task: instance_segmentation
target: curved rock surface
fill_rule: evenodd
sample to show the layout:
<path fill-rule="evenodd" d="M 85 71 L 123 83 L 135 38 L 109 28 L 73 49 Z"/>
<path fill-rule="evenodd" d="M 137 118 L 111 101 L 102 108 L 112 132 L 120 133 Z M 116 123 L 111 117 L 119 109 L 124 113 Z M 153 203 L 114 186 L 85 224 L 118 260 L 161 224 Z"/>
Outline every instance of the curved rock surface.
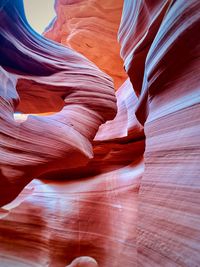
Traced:
<path fill-rule="evenodd" d="M 200 265 L 200 210 L 199 157 L 200 83 L 198 72 L 200 66 L 199 55 L 199 17 L 200 5 L 198 0 L 185 1 L 179 0 L 173 1 L 125 0 L 119 32 L 119 38 L 124 65 L 129 77 L 114 94 L 111 80 L 92 63 L 75 51 L 55 44 L 35 34 L 28 26 L 20 24 L 23 17 L 21 1 L 16 1 L 18 6 L 11 5 L 11 1 L 1 9 L 1 77 L 2 81 L 1 100 L 1 151 L 1 169 L 0 184 L 2 209 L 0 211 L 0 258 L 2 267 L 52 266 L 81 266 L 120 267 L 196 267 Z M 83 1 L 61 1 L 57 1 L 57 9 L 68 6 L 74 10 L 83 5 Z M 14 121 L 13 116 L 14 109 L 27 113 L 42 113 L 30 116 L 24 121 Z M 112 2 L 114 11 L 122 1 L 99 1 L 99 6 L 106 5 L 101 14 L 107 14 L 107 6 Z M 50 31 L 56 34 L 48 37 L 60 36 L 55 27 L 63 29 L 59 18 Z M 97 5 L 97 1 L 87 1 L 88 5 Z M 23 188 L 17 198 L 9 203 L 19 192 Z M 70 24 L 72 33 L 74 24 Z M 12 193 L 17 184 L 18 189 Z M 78 26 L 75 22 L 75 33 Z M 24 188 L 26 184 L 35 177 L 32 181 Z"/>
<path fill-rule="evenodd" d="M 16 262 L 21 266 L 62 266 L 69 265 L 76 258 L 82 256 L 89 256 L 95 259 L 100 266 L 132 266 L 136 260 L 136 226 L 139 184 L 143 171 L 144 135 L 142 126 L 138 123 L 134 114 L 134 108 L 137 100 L 129 80 L 117 91 L 118 113 L 114 120 L 108 122 L 101 127 L 93 142 L 94 158 L 84 167 L 56 172 L 50 172 L 43 176 L 43 181 L 33 180 L 14 201 L 3 207 L 7 213 L 1 221 L 0 226 L 0 242 L 3 244 L 0 257 L 4 259 L 5 266 L 11 266 Z M 118 132 L 118 124 L 120 120 L 122 128 L 127 130 L 123 133 Z M 105 131 L 114 133 L 106 138 Z M 28 233 L 37 231 L 35 238 Z M 34 261 L 30 258 L 30 254 L 34 254 Z M 22 253 L 24 245 L 27 253 Z M 5 260 L 2 255 L 8 255 Z M 133 112 L 129 112 L 130 105 Z M 25 241 L 23 235 L 28 236 Z M 29 241 L 29 247 L 25 246 Z M 18 229 L 17 225 L 22 225 Z M 11 249 L 12 253 L 8 253 Z"/>
<path fill-rule="evenodd" d="M 67 267 L 67 266 L 70 267 L 98 267 L 98 264 L 97 263 L 93 258 L 89 257 L 81 257 L 77 258 L 74 260 L 73 261 L 71 264 L 66 266 Z"/>
<path fill-rule="evenodd" d="M 127 75 L 123 68 L 123 62 L 120 56 L 120 47 L 117 41 L 117 33 L 120 21 L 123 3 L 123 0 L 77 0 L 70 1 L 66 0 L 55 0 L 55 8 L 57 16 L 52 22 L 52 23 L 46 31 L 45 35 L 46 37 L 72 48 L 84 55 L 93 62 L 101 69 L 113 78 L 115 87 L 117 90 L 126 79 Z"/>
<path fill-rule="evenodd" d="M 0 101 L 1 111 L 1 175 L 0 186 L 1 194 L 0 205 L 5 204 L 14 198 L 25 185 L 32 179 L 50 170 L 68 169 L 85 165 L 93 156 L 92 145 L 91 143 L 100 125 L 107 120 L 115 117 L 116 109 L 114 90 L 111 79 L 83 56 L 72 50 L 55 44 L 33 32 L 29 27 L 24 16 L 22 1 L 9 1 L 2 4 L 1 15 L 0 31 L 1 37 L 1 46 L 0 51 L 2 55 L 1 60 L 1 97 Z M 17 110 L 26 113 L 33 113 L 56 112 L 55 114 L 42 116 L 30 116 L 23 122 L 15 121 L 13 115 Z M 8 189 L 11 194 L 6 194 Z"/>
<path fill-rule="evenodd" d="M 140 122 L 144 124 L 146 143 L 144 156 L 145 160 L 144 174 L 141 180 L 139 195 L 137 231 L 137 266 L 152 266 L 156 267 L 165 266 L 200 266 L 200 260 L 200 228 L 199 224 L 200 216 L 199 206 L 200 202 L 199 164 L 200 100 L 200 81 L 198 72 L 200 65 L 199 54 L 200 40 L 198 32 L 200 25 L 199 13 L 200 9 L 200 1 L 146 1 L 140 0 L 138 1 L 125 1 L 122 19 L 119 34 L 125 66 L 135 90 L 139 98 L 136 114 Z M 133 25 L 132 21 L 137 21 Z"/>

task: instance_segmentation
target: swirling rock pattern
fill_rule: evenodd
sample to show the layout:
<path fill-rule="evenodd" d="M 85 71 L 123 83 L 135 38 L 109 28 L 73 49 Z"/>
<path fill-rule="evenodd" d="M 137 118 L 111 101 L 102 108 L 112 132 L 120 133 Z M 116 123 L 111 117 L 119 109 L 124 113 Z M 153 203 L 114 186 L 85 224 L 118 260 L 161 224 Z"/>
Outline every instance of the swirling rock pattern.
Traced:
<path fill-rule="evenodd" d="M 1 175 L 0 186 L 1 194 L 0 205 L 6 204 L 32 179 L 49 170 L 69 169 L 85 165 L 93 156 L 92 145 L 91 143 L 100 125 L 107 120 L 115 117 L 116 109 L 114 90 L 111 79 L 85 58 L 73 50 L 54 44 L 38 35 L 31 30 L 26 22 L 21 1 L 7 1 L 1 10 L 1 55 L 1 96 L 1 157 Z M 29 113 L 58 112 L 52 115 L 40 116 L 28 116 L 27 120 L 20 123 L 14 120 L 13 114 L 16 110 Z M 5 190 L 9 188 L 10 194 Z"/>
<path fill-rule="evenodd" d="M 55 7 L 57 16 L 48 29 L 45 34 L 46 37 L 72 48 L 84 55 L 93 62 L 101 69 L 113 78 L 115 87 L 117 90 L 126 79 L 127 75 L 123 68 L 123 62 L 120 56 L 120 47 L 117 41 L 117 33 L 120 21 L 122 9 L 123 1 L 119 0 L 76 0 L 69 1 L 63 0 L 56 0 Z"/>
<path fill-rule="evenodd" d="M 20 266 L 85 266 L 116 267 L 120 266 L 133 267 L 198 267 L 200 263 L 200 222 L 199 147 L 199 104 L 200 100 L 198 71 L 200 66 L 199 55 L 199 1 L 137 0 L 125 0 L 119 32 L 119 38 L 124 65 L 129 77 L 118 90 L 114 96 L 112 83 L 108 76 L 103 73 L 84 57 L 70 49 L 59 46 L 37 35 L 26 26 L 18 24 L 21 1 L 16 1 L 17 7 L 9 4 L 1 10 L 1 41 L 1 78 L 2 82 L 1 99 L 1 148 L 5 156 L 1 158 L 1 204 L 6 204 L 0 211 L 0 258 L 2 267 Z M 13 118 L 13 110 L 20 110 L 26 113 L 43 113 L 44 116 L 28 116 L 27 120 L 16 122 Z M 57 1 L 57 13 L 60 6 L 75 9 L 83 5 L 83 1 L 61 1 Z M 58 13 L 58 18 L 50 32 L 56 34 L 48 36 L 53 39 L 60 34 L 55 28 L 64 30 Z M 105 10 L 101 9 L 102 14 L 107 14 L 107 7 L 111 2 L 100 1 L 97 9 L 104 4 Z M 13 202 L 8 203 L 34 176 L 38 177 L 29 183 Z M 121 1 L 114 1 L 112 9 L 121 5 Z M 13 184 L 20 187 L 12 196 Z M 68 12 L 62 21 L 67 22 Z M 29 175 L 34 165 L 34 175 Z M 19 170 L 23 172 L 24 177 L 19 176 Z M 118 108 L 116 115 L 115 96 Z M 86 1 L 90 5 L 97 1 Z M 17 18 L 16 24 L 10 22 Z M 79 26 L 75 23 L 75 32 Z M 45 112 L 54 112 L 47 116 Z M 70 158 L 71 166 L 67 166 Z"/>
<path fill-rule="evenodd" d="M 93 143 L 94 157 L 86 166 L 61 172 L 50 172 L 42 177 L 52 179 L 40 181 L 35 179 L 21 192 L 17 199 L 3 208 L 7 212 L 0 224 L 0 242 L 3 244 L 1 254 L 5 266 L 11 266 L 18 262 L 19 266 L 56 266 L 61 267 L 71 263 L 75 258 L 86 255 L 95 259 L 100 266 L 116 266 L 120 265 L 131 266 L 136 263 L 136 226 L 139 184 L 143 171 L 144 136 L 143 128 L 139 123 L 135 125 L 136 118 L 134 114 L 134 109 L 137 98 L 128 79 L 116 94 L 119 109 L 115 119 L 102 125 Z M 121 133 L 118 129 L 119 120 L 123 129 L 127 129 L 125 133 Z M 30 235 L 30 231 L 38 233 L 35 237 Z M 105 132 L 114 132 L 106 138 Z M 26 253 L 20 254 L 25 245 L 26 248 Z M 30 254 L 37 255 L 32 262 Z M 133 111 L 129 113 L 129 105 Z M 28 236 L 25 241 L 23 236 Z M 26 246 L 27 241 L 30 247 Z M 6 259 L 2 255 L 7 255 Z M 130 135 L 126 136 L 129 131 Z"/>
<path fill-rule="evenodd" d="M 122 22 L 119 34 L 125 65 L 135 90 L 139 96 L 137 111 L 137 118 L 143 123 L 146 137 L 145 158 L 145 168 L 140 187 L 139 196 L 137 231 L 137 266 L 200 266 L 199 252 L 200 248 L 200 229 L 199 225 L 200 215 L 199 205 L 200 201 L 199 191 L 200 187 L 199 178 L 199 142 L 200 80 L 198 76 L 198 70 L 200 66 L 199 53 L 199 38 L 198 31 L 200 24 L 199 16 L 200 6 L 199 1 L 125 1 Z M 128 15 L 130 24 L 126 23 Z M 137 21 L 133 25 L 132 21 Z"/>

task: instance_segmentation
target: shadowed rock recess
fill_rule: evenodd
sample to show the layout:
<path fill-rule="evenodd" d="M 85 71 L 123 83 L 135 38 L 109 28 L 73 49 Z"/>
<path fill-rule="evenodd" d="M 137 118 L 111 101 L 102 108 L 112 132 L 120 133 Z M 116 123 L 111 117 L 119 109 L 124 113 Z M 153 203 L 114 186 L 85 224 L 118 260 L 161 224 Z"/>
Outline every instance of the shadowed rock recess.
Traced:
<path fill-rule="evenodd" d="M 200 64 L 199 56 L 200 50 L 200 0 L 185 1 L 181 0 L 56 0 L 55 5 L 57 16 L 43 36 L 38 35 L 30 26 L 25 17 L 22 0 L 1 0 L 0 6 L 0 200 L 0 267 L 181 267 L 200 267 L 200 146 L 200 80 L 199 76 Z"/>

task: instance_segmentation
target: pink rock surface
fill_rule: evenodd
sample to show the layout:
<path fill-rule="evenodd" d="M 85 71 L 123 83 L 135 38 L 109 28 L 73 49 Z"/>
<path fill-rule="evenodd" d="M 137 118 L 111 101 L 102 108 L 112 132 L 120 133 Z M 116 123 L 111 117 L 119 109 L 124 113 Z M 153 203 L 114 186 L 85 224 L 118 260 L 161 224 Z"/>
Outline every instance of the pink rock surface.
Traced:
<path fill-rule="evenodd" d="M 0 48 L 2 56 L 9 49 L 9 44 L 16 44 L 11 54 L 7 53 L 6 62 L 3 56 L 0 60 L 4 63 L 1 74 L 2 85 L 1 104 L 1 148 L 4 154 L 1 153 L 1 174 L 0 178 L 1 204 L 5 204 L 0 211 L 0 262 L 2 267 L 51 266 L 61 267 L 65 266 L 134 267 L 198 267 L 200 263 L 200 228 L 199 140 L 200 101 L 199 58 L 199 0 L 175 1 L 125 0 L 119 32 L 119 38 L 124 65 L 130 79 L 126 80 L 114 95 L 111 80 L 94 65 L 75 51 L 54 44 L 28 31 L 29 41 L 33 39 L 37 43 L 27 51 L 27 38 L 18 40 L 14 33 L 4 34 L 9 42 Z M 31 116 L 25 121 L 15 122 L 12 111 L 16 108 L 26 113 L 39 113 L 54 112 L 50 116 Z M 67 5 L 73 13 L 86 1 L 60 1 L 57 5 L 57 11 L 62 5 L 64 12 Z M 7 31 L 12 28 L 10 19 L 3 14 L 1 23 Z M 57 36 L 56 27 L 64 29 L 59 16 L 51 32 Z M 83 22 L 76 17 L 75 24 L 66 24 L 76 31 Z M 105 5 L 105 10 L 101 10 L 101 14 L 107 15 L 108 7 L 111 2 L 99 1 L 99 6 Z M 33 59 L 29 65 L 24 54 L 31 53 Z M 117 10 L 119 2 L 115 1 L 110 9 Z M 88 5 L 97 5 L 97 1 L 87 1 Z M 23 189 L 14 201 L 7 203 Z M 18 188 L 12 195 L 16 183 Z M 24 177 L 18 176 L 22 170 Z M 37 178 L 26 185 L 33 177 Z M 10 6 L 6 11 L 10 14 Z M 5 17 L 8 21 L 5 27 Z M 115 103 L 117 99 L 117 114 Z M 23 36 L 27 36 L 26 30 Z"/>
<path fill-rule="evenodd" d="M 0 222 L 0 240 L 2 247 L 0 256 L 5 267 L 19 264 L 15 266 L 26 266 L 30 265 L 37 266 L 73 266 L 71 262 L 78 257 L 85 256 L 91 257 L 101 266 L 134 266 L 137 259 L 136 254 L 136 229 L 139 186 L 144 167 L 143 162 L 144 142 L 142 126 L 138 127 L 138 136 L 134 135 L 129 139 L 127 135 L 117 137 L 117 129 L 118 125 L 115 121 L 127 110 L 128 103 L 134 102 L 135 95 L 128 80 L 117 95 L 118 104 L 122 95 L 127 95 L 126 104 L 119 108 L 116 118 L 101 127 L 101 132 L 95 137 L 94 148 L 94 158 L 88 165 L 80 170 L 75 169 L 61 173 L 48 174 L 47 177 L 53 180 L 33 180 L 12 203 L 3 207 L 9 213 Z M 136 119 L 133 112 L 122 122 L 129 132 L 128 123 Z M 115 134 L 105 141 L 105 131 L 111 131 L 112 128 Z M 87 173 L 97 173 L 92 176 Z M 5 259 L 3 255 L 7 255 Z"/>
<path fill-rule="evenodd" d="M 116 266 L 120 265 L 131 266 L 136 263 L 136 228 L 139 184 L 144 168 L 143 163 L 144 141 L 143 128 L 136 120 L 134 109 L 137 99 L 128 79 L 116 94 L 119 109 L 116 118 L 103 125 L 96 136 L 93 143 L 94 157 L 85 167 L 69 170 L 48 173 L 45 177 L 53 180 L 33 180 L 14 201 L 3 207 L 7 214 L 0 222 L 0 241 L 2 245 L 0 257 L 5 267 L 14 265 L 19 266 L 71 266 L 73 260 L 81 256 L 89 256 L 96 260 L 99 266 Z M 126 128 L 126 134 L 119 133 L 117 121 L 121 121 L 122 128 Z M 105 131 L 110 132 L 114 133 L 105 140 Z M 129 112 L 129 107 L 132 103 L 133 112 Z M 30 232 L 37 232 L 35 238 Z M 137 130 L 132 131 L 134 125 Z M 123 113 L 127 114 L 125 119 Z"/>
<path fill-rule="evenodd" d="M 16 196 L 30 180 L 48 171 L 67 169 L 83 166 L 93 157 L 92 141 L 100 125 L 107 120 L 113 118 L 116 113 L 116 108 L 114 90 L 111 79 L 83 56 L 72 50 L 53 43 L 32 32 L 28 25 L 23 25 L 24 20 L 22 11 L 18 15 L 17 4 L 22 2 L 17 0 L 16 7 L 13 3 L 7 2 L 1 11 L 1 39 L 5 46 L 0 47 L 2 55 L 1 62 L 1 97 L 0 101 L 1 111 L 1 140 L 1 171 L 0 190 L 1 194 L 0 205 L 6 204 Z M 16 110 L 27 113 L 57 112 L 53 115 L 37 116 L 30 116 L 23 122 L 15 121 L 13 114 Z M 9 48 L 13 50 L 10 54 Z"/>
<path fill-rule="evenodd" d="M 125 62 L 125 66 L 135 90 L 139 96 L 138 106 L 136 114 L 139 119 L 144 125 L 146 140 L 144 158 L 145 168 L 140 187 L 139 194 L 137 231 L 137 266 L 151 266 L 155 267 L 166 266 L 200 266 L 200 260 L 199 254 L 200 248 L 200 212 L 199 208 L 200 202 L 199 192 L 200 188 L 199 177 L 199 144 L 200 138 L 199 134 L 200 106 L 200 81 L 198 71 L 200 67 L 199 54 L 199 30 L 200 22 L 199 17 L 200 5 L 199 1 L 144 1 L 125 1 L 122 20 L 119 35 L 122 47 L 122 52 Z M 136 23 L 132 24 L 133 19 Z"/>

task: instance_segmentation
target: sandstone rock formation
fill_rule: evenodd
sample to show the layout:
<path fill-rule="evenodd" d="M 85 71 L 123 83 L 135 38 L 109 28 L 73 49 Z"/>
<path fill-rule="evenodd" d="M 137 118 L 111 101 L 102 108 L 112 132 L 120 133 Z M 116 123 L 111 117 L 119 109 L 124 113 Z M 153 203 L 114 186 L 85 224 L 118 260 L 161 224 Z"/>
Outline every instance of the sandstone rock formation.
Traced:
<path fill-rule="evenodd" d="M 55 0 L 55 6 L 57 17 L 49 26 L 45 34 L 46 37 L 72 48 L 84 55 L 93 62 L 101 69 L 113 78 L 115 87 L 117 90 L 127 77 L 126 73 L 123 68 L 123 62 L 120 56 L 120 47 L 117 41 L 117 33 L 120 21 L 123 3 L 123 0 L 77 0 Z"/>
<path fill-rule="evenodd" d="M 185 1 L 179 0 L 174 1 L 124 0 L 121 22 L 118 35 L 125 68 L 129 76 L 114 95 L 112 82 L 109 77 L 83 56 L 72 50 L 47 40 L 33 32 L 27 24 L 23 12 L 22 1 L 17 0 L 14 5 L 12 1 L 2 1 L 0 22 L 1 32 L 1 84 L 0 167 L 0 203 L 2 207 L 0 211 L 0 263 L 2 267 L 51 266 L 61 267 L 65 266 L 136 267 L 200 267 L 200 225 L 199 140 L 200 100 L 198 71 L 200 66 L 199 53 L 200 4 L 198 0 Z M 64 42 L 87 56 L 85 49 L 79 50 L 73 44 L 81 40 L 81 29 L 89 31 L 87 38 L 95 43 L 93 31 L 102 29 L 96 26 L 97 17 L 84 23 L 81 19 L 81 9 L 84 17 L 89 6 L 105 19 L 100 26 L 106 24 L 109 9 L 115 10 L 113 19 L 119 18 L 122 1 L 64 1 L 58 0 L 56 7 L 58 18 L 46 36 L 63 43 L 64 28 L 70 29 L 68 37 L 75 31 L 75 39 L 71 43 Z M 28 115 L 27 119 L 15 121 L 13 117 L 14 110 L 38 115 Z M 94 53 L 87 57 L 98 65 Z M 112 54 L 102 45 L 102 54 Z M 69 10 L 75 15 L 75 19 L 69 17 Z M 118 58 L 118 50 L 113 48 Z"/>
<path fill-rule="evenodd" d="M 200 66 L 199 53 L 200 38 L 198 32 L 200 21 L 199 17 L 200 5 L 199 1 L 125 1 L 119 36 L 126 68 L 134 88 L 139 96 L 138 106 L 136 114 L 140 122 L 144 124 L 146 143 L 144 156 L 145 160 L 145 167 L 140 186 L 139 195 L 137 231 L 137 266 L 200 266 L 199 252 L 200 248 L 200 230 L 199 226 L 200 212 L 199 208 L 200 200 L 198 193 L 200 188 L 199 177 L 199 143 L 200 81 L 198 71 Z M 131 24 L 134 19 L 137 24 Z M 128 15 L 130 24 L 127 21 Z"/>
<path fill-rule="evenodd" d="M 5 204 L 19 193 L 30 180 L 49 170 L 68 169 L 78 167 L 86 164 L 93 154 L 91 143 L 100 125 L 107 120 L 113 118 L 116 111 L 114 90 L 111 80 L 94 65 L 85 58 L 71 49 L 56 45 L 34 33 L 26 23 L 20 1 L 12 2 L 4 2 L 1 12 L 1 81 L 1 140 L 1 177 L 0 184 L 1 196 L 0 205 Z M 16 110 L 27 113 L 57 112 L 53 115 L 39 116 L 29 116 L 26 121 L 20 123 L 14 120 L 13 114 Z M 6 188 L 10 190 L 10 194 L 7 194 Z"/>

